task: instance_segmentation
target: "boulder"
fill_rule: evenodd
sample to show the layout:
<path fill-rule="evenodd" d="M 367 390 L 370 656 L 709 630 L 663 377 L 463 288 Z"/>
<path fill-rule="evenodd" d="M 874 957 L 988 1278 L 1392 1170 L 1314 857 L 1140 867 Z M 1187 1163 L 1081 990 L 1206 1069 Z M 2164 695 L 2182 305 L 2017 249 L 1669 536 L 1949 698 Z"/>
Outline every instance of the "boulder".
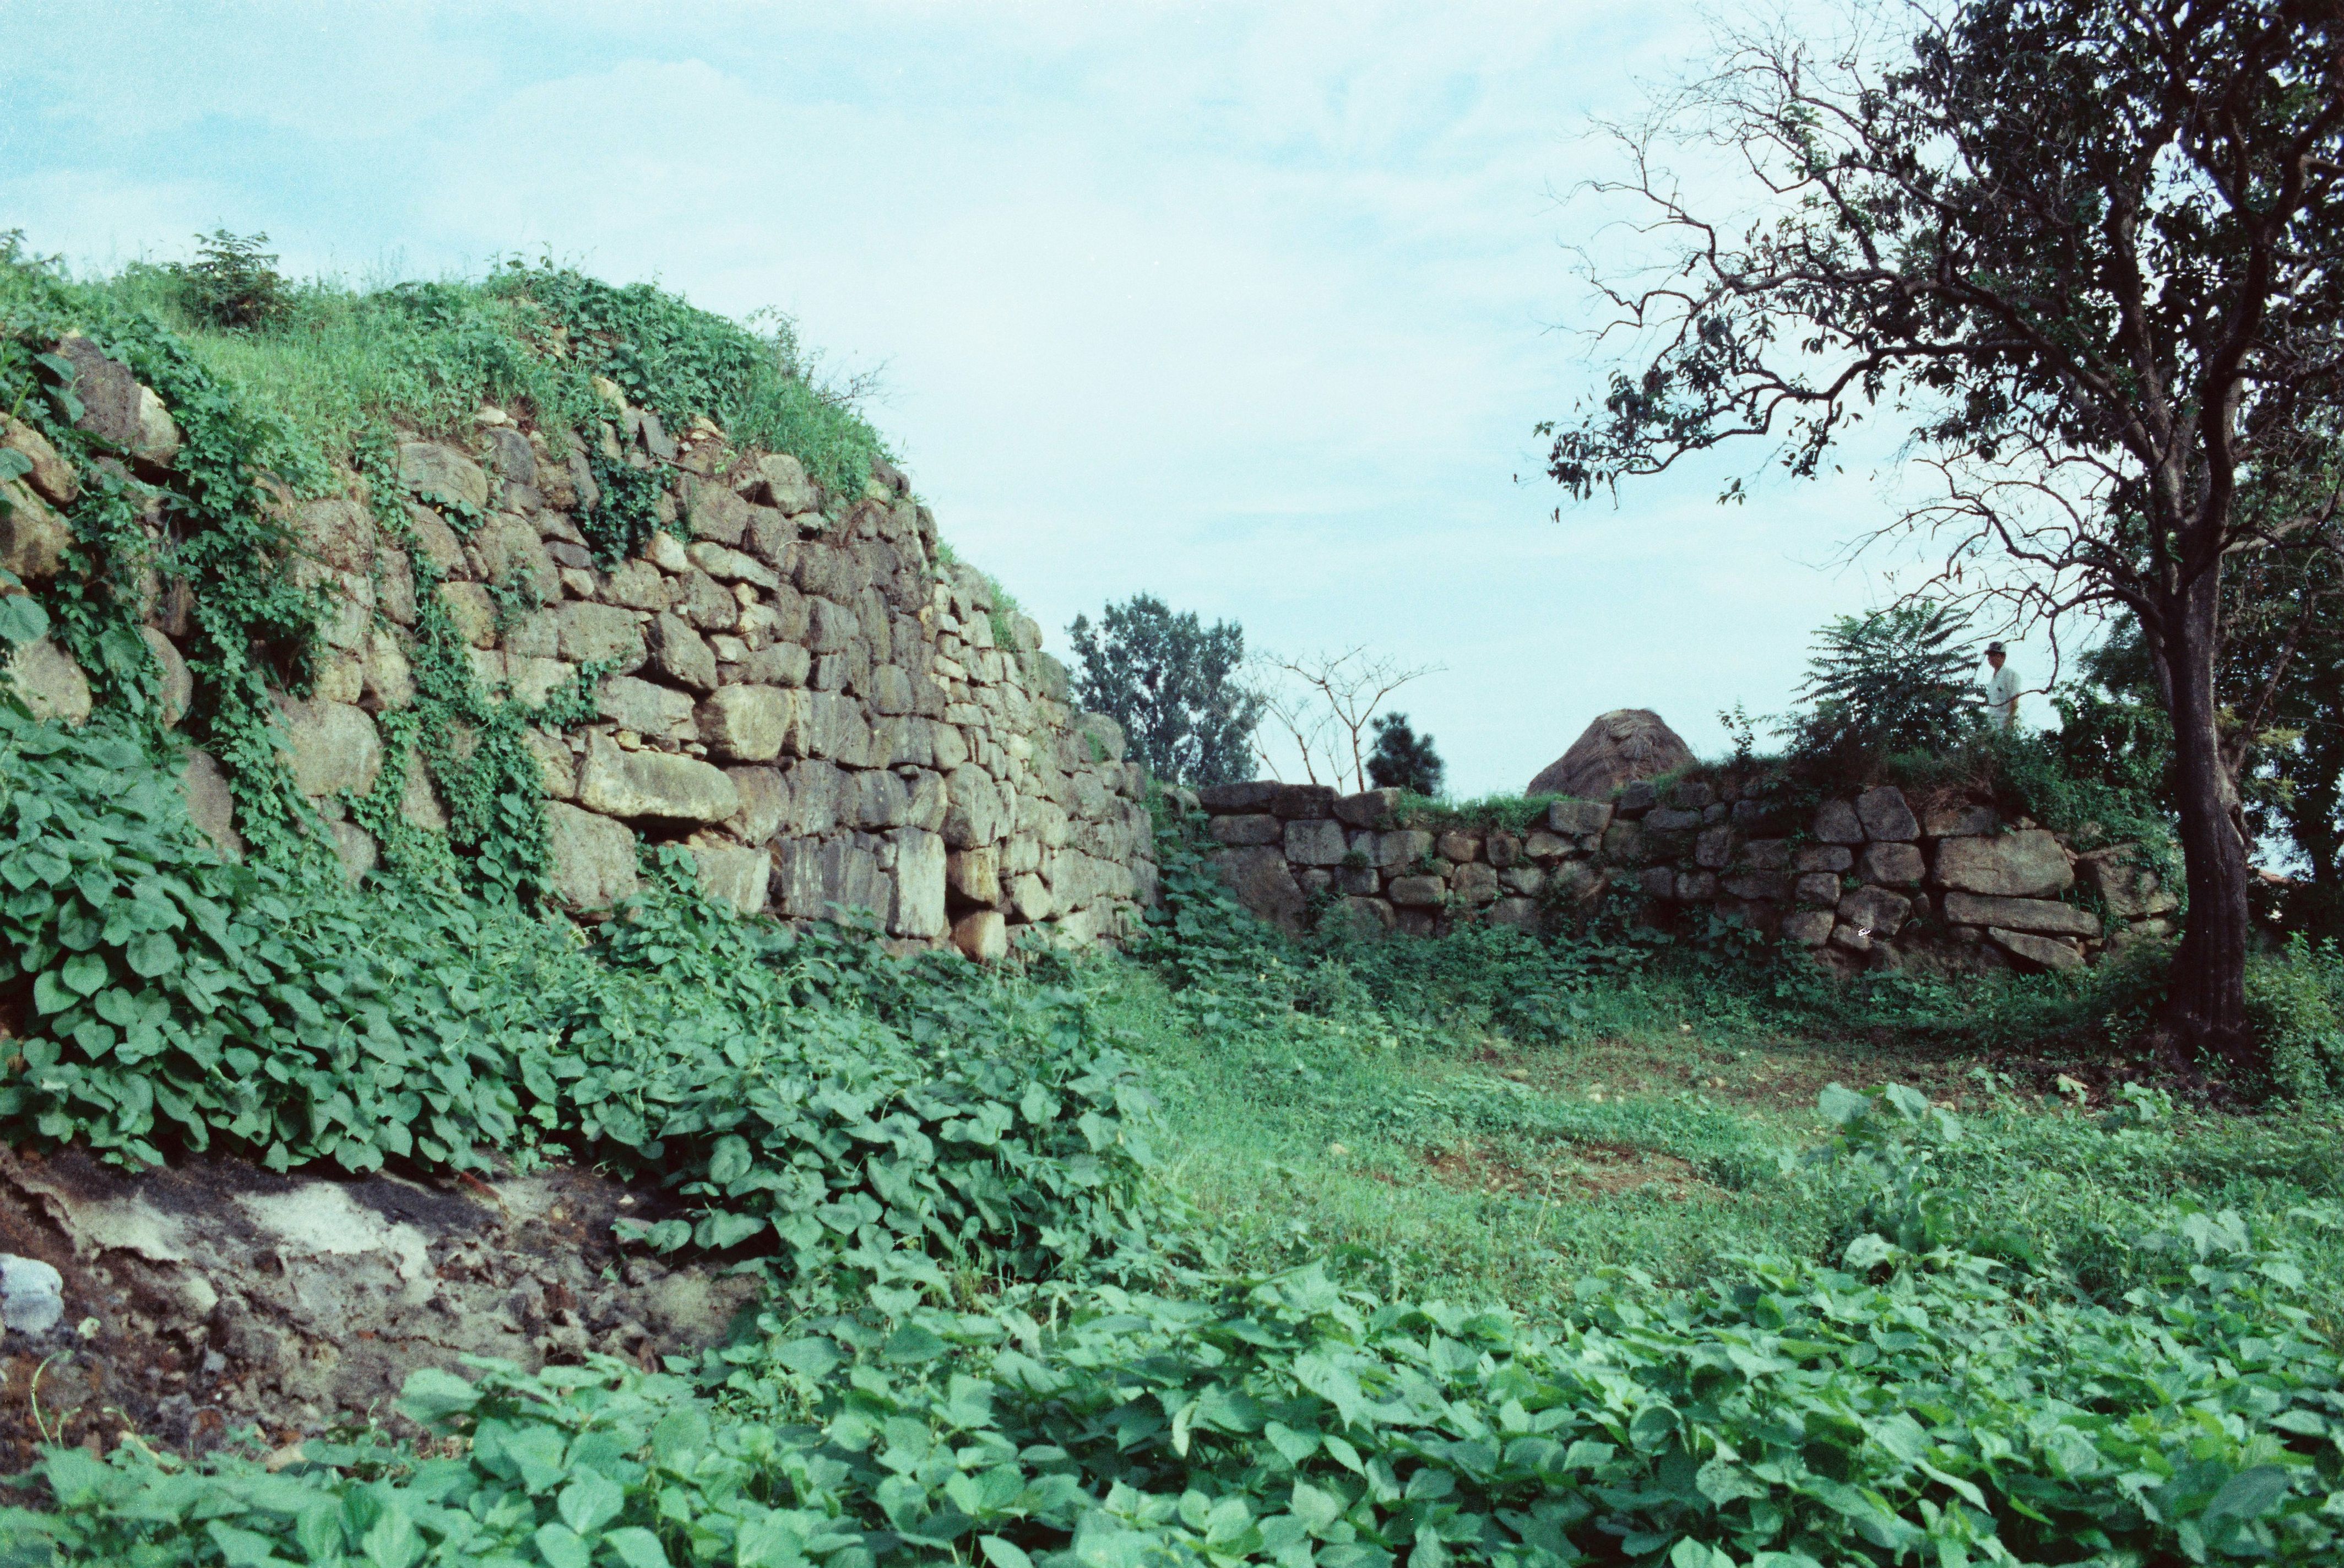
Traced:
<path fill-rule="evenodd" d="M 476 511 L 485 511 L 490 501 L 487 475 L 470 457 L 443 443 L 419 441 L 400 442 L 397 454 L 399 481 L 417 493 L 459 502 Z"/>
<path fill-rule="evenodd" d="M 1923 834 L 1931 838 L 1974 836 L 1991 835 L 1998 831 L 2000 825 L 1999 815 L 1991 805 L 1962 803 L 1932 805 L 1923 814 Z"/>
<path fill-rule="evenodd" d="M 23 481 L 0 481 L 0 567 L 28 585 L 54 577 L 60 569 L 75 538 L 66 521 Z"/>
<path fill-rule="evenodd" d="M 1792 868 L 1800 873 L 1831 872 L 1839 873 L 1850 870 L 1855 862 L 1853 851 L 1844 845 L 1805 845 L 1798 847 L 1793 858 Z"/>
<path fill-rule="evenodd" d="M 888 929 L 898 937 L 928 939 L 945 936 L 950 928 L 946 918 L 946 883 L 947 852 L 944 838 L 936 833 L 908 826 L 894 830 L 888 836 L 894 848 L 894 896 L 888 914 Z"/>
<path fill-rule="evenodd" d="M 766 762 L 780 756 L 789 738 L 799 701 L 813 694 L 765 686 L 736 685 L 719 688 L 701 706 L 697 717 L 700 736 L 716 755 L 734 762 Z"/>
<path fill-rule="evenodd" d="M 1950 924 L 1997 927 L 2024 932 L 2097 938 L 2102 933 L 2100 920 L 2086 910 L 2053 900 L 1975 895 L 1950 890 L 1943 895 L 1943 914 Z"/>
<path fill-rule="evenodd" d="M 284 723 L 279 752 L 292 774 L 297 789 L 314 799 L 346 791 L 361 794 L 370 788 L 381 766 L 383 754 L 379 735 L 372 718 L 356 705 L 320 700 L 301 701 L 280 696 L 277 702 Z"/>
<path fill-rule="evenodd" d="M 1864 790 L 1855 799 L 1855 810 L 1866 835 L 1874 841 L 1911 841 L 1920 837 L 1920 825 L 1900 789 L 1884 785 Z"/>
<path fill-rule="evenodd" d="M 167 637 L 153 627 L 141 627 L 141 635 L 156 662 L 158 676 L 157 693 L 161 721 L 166 727 L 175 727 L 189 708 L 194 695 L 193 675 L 186 661 Z"/>
<path fill-rule="evenodd" d="M 464 581 L 449 581 L 441 583 L 436 592 L 458 637 L 469 646 L 480 649 L 490 649 L 497 640 L 497 616 L 495 604 L 485 588 L 477 583 Z"/>
<path fill-rule="evenodd" d="M 1287 865 L 1281 850 L 1273 846 L 1222 849 L 1212 854 L 1211 861 L 1239 903 L 1257 915 L 1290 929 L 1298 927 L 1305 906 L 1304 896 Z"/>
<path fill-rule="evenodd" d="M 328 845 L 341 866 L 346 879 L 353 885 L 359 883 L 379 862 L 379 847 L 373 835 L 349 821 L 333 821 L 325 824 Z"/>
<path fill-rule="evenodd" d="M 953 946 L 967 958 L 985 964 L 995 963 L 1005 957 L 1009 949 L 1008 930 L 1005 917 L 997 910 L 986 908 L 966 914 L 955 923 L 951 935 Z"/>
<path fill-rule="evenodd" d="M 591 736 L 579 785 L 579 803 L 590 811 L 621 819 L 712 824 L 730 819 L 740 808 L 739 793 L 729 777 L 716 767 L 693 758 L 650 751 L 626 752 L 600 733 Z"/>
<path fill-rule="evenodd" d="M 2036 967 L 2051 970 L 2063 970 L 2081 966 L 2085 960 L 2073 946 L 2052 937 L 2001 927 L 1989 927 L 1986 932 L 1988 938 L 2013 956 Z"/>
<path fill-rule="evenodd" d="M 645 737 L 666 742 L 682 742 L 698 738 L 701 732 L 695 723 L 692 700 L 684 693 L 631 676 L 611 676 L 601 683 L 596 694 L 598 715 L 603 719 Z M 737 760 L 764 760 L 757 757 L 741 757 Z M 722 754 L 731 758 L 737 754 L 727 751 Z M 734 688 L 738 690 L 762 690 L 757 688 Z"/>
<path fill-rule="evenodd" d="M 1248 781 L 1205 786 L 1197 793 L 1201 808 L 1211 814 L 1268 813 L 1281 786 L 1277 781 Z"/>
<path fill-rule="evenodd" d="M 32 465 L 24 478 L 31 490 L 45 501 L 57 507 L 70 506 L 79 496 L 79 481 L 73 468 L 39 430 L 10 415 L 0 414 L 0 450 L 14 450 Z"/>
<path fill-rule="evenodd" d="M 1497 870 L 1486 865 L 1475 863 L 1459 865 L 1452 876 L 1451 890 L 1454 901 L 1465 908 L 1477 908 L 1494 903 L 1500 895 L 1500 890 Z"/>
<path fill-rule="evenodd" d="M 2137 862 L 2138 846 L 2124 844 L 2092 852 L 2082 857 L 2078 865 L 2087 885 L 2098 894 L 2112 916 L 2121 920 L 2132 921 L 2167 914 L 2179 906 L 2176 895 L 2163 886 L 2157 872 L 2152 866 Z"/>
<path fill-rule="evenodd" d="M 1844 895 L 1837 904 L 1837 916 L 1842 924 L 1878 938 L 1893 938 L 1910 916 L 1913 907 L 1912 899 L 1886 889 L 1864 886 Z"/>
<path fill-rule="evenodd" d="M 1538 774 L 1527 786 L 1526 794 L 1563 794 L 1591 802 L 1608 799 L 1624 784 L 1687 767 L 1695 761 L 1688 747 L 1657 713 L 1648 710 L 1615 710 L 1597 717 L 1561 756 Z"/>
<path fill-rule="evenodd" d="M 2054 835 L 2045 829 L 2027 829 L 1996 835 L 1953 837 L 1943 841 L 1936 851 L 1935 881 L 1944 887 L 1978 894 L 2018 898 L 2040 898 L 2054 895 L 2074 885 L 2074 875 L 2064 850 Z"/>
<path fill-rule="evenodd" d="M 950 850 L 946 857 L 946 885 L 956 902 L 991 906 L 1002 903 L 1003 890 L 1000 871 L 1001 855 L 995 847 Z"/>
<path fill-rule="evenodd" d="M 1207 832 L 1217 843 L 1232 846 L 1244 846 L 1283 844 L 1287 825 L 1274 815 L 1262 814 L 1216 816 L 1208 819 Z"/>
<path fill-rule="evenodd" d="M 764 908 L 772 869 L 771 860 L 763 850 L 711 842 L 693 842 L 690 847 L 697 868 L 699 887 L 706 897 L 743 916 L 755 916 Z"/>
<path fill-rule="evenodd" d="M 1784 915 L 1781 928 L 1782 939 L 1787 944 L 1805 947 L 1820 947 L 1830 940 L 1835 922 L 1835 916 L 1829 909 L 1802 909 Z"/>
<path fill-rule="evenodd" d="M 1286 821 L 1283 831 L 1283 845 L 1286 858 L 1294 865 L 1326 867 L 1339 865 L 1348 852 L 1342 824 L 1331 819 Z"/>
<path fill-rule="evenodd" d="M 92 692 L 84 672 L 70 652 L 45 635 L 17 648 L 4 671 L 5 684 L 26 704 L 35 717 L 76 727 L 88 720 L 94 708 Z"/>
<path fill-rule="evenodd" d="M 140 384 L 126 366 L 102 354 L 89 339 L 74 333 L 57 342 L 56 352 L 75 366 L 73 390 L 83 408 L 76 426 L 130 455 L 139 465 L 167 470 L 179 450 L 180 440 L 177 427 L 157 393 Z"/>
<path fill-rule="evenodd" d="M 1872 843 L 1864 848 L 1858 861 L 1857 874 L 1864 882 L 1891 885 L 1906 886 L 1918 885 L 1925 873 L 1925 864 L 1918 846 L 1911 842 L 1888 841 Z"/>
<path fill-rule="evenodd" d="M 617 673 L 633 673 L 648 662 L 648 651 L 642 625 L 636 613 L 615 605 L 573 602 L 561 603 L 554 612 L 560 658 L 576 663 L 598 662 L 613 663 Z"/>
<path fill-rule="evenodd" d="M 818 504 L 818 492 L 796 459 L 783 454 L 770 454 L 759 457 L 752 479 L 744 487 L 754 499 L 791 515 L 813 511 Z"/>
<path fill-rule="evenodd" d="M 1720 885 L 1724 891 L 1735 898 L 1750 902 L 1787 902 L 1793 891 L 1792 879 L 1787 873 L 1773 871 L 1743 871 L 1721 878 Z"/>
<path fill-rule="evenodd" d="M 1391 826 L 1400 793 L 1397 788 L 1378 788 L 1337 798 L 1333 809 L 1337 820 L 1351 827 L 1364 829 L 1379 829 Z"/>
<path fill-rule="evenodd" d="M 609 911 L 639 891 L 636 838 L 623 824 L 557 800 L 546 805 L 551 890 L 553 897 L 566 907 L 581 913 Z"/>
<path fill-rule="evenodd" d="M 231 786 L 215 758 L 206 752 L 192 749 L 187 754 L 179 777 L 189 819 L 225 857 L 240 861 L 245 854 L 245 843 L 234 826 L 235 799 Z"/>
<path fill-rule="evenodd" d="M 1794 886 L 1794 896 L 1799 904 L 1830 907 L 1835 906 L 1841 895 L 1840 879 L 1836 875 L 1822 872 L 1810 872 L 1797 875 Z"/>
<path fill-rule="evenodd" d="M 1827 844 L 1857 845 L 1864 843 L 1866 835 L 1861 817 L 1854 805 L 1844 800 L 1832 799 L 1824 801 L 1817 811 L 1814 824 L 1814 838 Z"/>
<path fill-rule="evenodd" d="M 1548 809 L 1546 826 L 1554 833 L 1577 837 L 1601 835 L 1610 824 L 1614 809 L 1609 803 L 1589 800 L 1564 799 L 1551 802 Z"/>

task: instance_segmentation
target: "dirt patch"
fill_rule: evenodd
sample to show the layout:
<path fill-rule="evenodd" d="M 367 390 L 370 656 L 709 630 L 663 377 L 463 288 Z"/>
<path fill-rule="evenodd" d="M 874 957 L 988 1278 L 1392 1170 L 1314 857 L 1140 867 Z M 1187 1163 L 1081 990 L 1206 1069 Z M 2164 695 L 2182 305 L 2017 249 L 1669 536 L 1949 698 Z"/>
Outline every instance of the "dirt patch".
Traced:
<path fill-rule="evenodd" d="M 1860 1089 L 1896 1081 L 1925 1090 L 1934 1101 L 1958 1106 L 1983 1095 L 1973 1070 L 1983 1063 L 1978 1056 L 1891 1050 L 1843 1051 L 1795 1041 L 1766 1047 L 1717 1047 L 1688 1035 L 1681 1046 L 1615 1040 L 1596 1041 L 1564 1051 L 1481 1051 L 1473 1060 L 1498 1068 L 1501 1077 L 1551 1093 L 1602 1093 L 1607 1098 L 1692 1092 L 1732 1104 L 1793 1116 L 1814 1113 L 1820 1090 L 1834 1082 Z"/>
<path fill-rule="evenodd" d="M 1522 1152 L 1504 1153 L 1487 1142 L 1466 1142 L 1425 1155 L 1424 1167 L 1434 1180 L 1454 1190 L 1557 1201 L 1582 1200 L 1642 1191 L 1679 1200 L 1728 1195 L 1701 1179 L 1689 1163 L 1674 1156 L 1618 1143 L 1562 1143 L 1536 1145 Z"/>
<path fill-rule="evenodd" d="M 0 1250 L 46 1260 L 64 1275 L 65 1319 L 40 1336 L 9 1330 L 0 1347 L 0 1472 L 22 1470 L 41 1441 L 112 1445 L 125 1429 L 180 1450 L 203 1450 L 237 1428 L 257 1425 L 277 1443 L 391 1414 L 389 1404 L 410 1371 L 485 1354 L 532 1367 L 604 1351 L 644 1363 L 719 1341 L 755 1295 L 754 1282 L 702 1263 L 673 1267 L 616 1249 L 611 1225 L 620 1214 L 657 1218 L 660 1200 L 587 1170 L 558 1167 L 525 1176 L 429 1183 L 382 1174 L 354 1179 L 277 1175 L 235 1160 L 199 1161 L 127 1177 L 75 1148 L 43 1158 L 0 1149 Z"/>

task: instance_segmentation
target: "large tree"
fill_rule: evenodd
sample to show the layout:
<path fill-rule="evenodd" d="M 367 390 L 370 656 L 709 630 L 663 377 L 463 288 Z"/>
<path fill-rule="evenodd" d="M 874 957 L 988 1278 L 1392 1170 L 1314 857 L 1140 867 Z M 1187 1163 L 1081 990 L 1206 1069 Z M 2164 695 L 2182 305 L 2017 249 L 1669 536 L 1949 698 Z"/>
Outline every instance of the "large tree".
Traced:
<path fill-rule="evenodd" d="M 2226 746 L 2217 693 L 2225 565 L 2243 552 L 2294 548 L 2337 515 L 2335 486 L 2292 482 L 2335 430 L 2344 353 L 2344 11 L 2332 0 L 1945 0 L 1894 9 L 1883 0 L 1857 13 L 1872 37 L 1823 47 L 1783 35 L 1729 38 L 1714 68 L 1622 132 L 1631 173 L 1596 187 L 1641 205 L 1645 232 L 1675 240 L 1665 276 L 1611 277 L 1604 296 L 1635 345 L 1598 406 L 1549 426 L 1551 476 L 1581 496 L 1739 437 L 1774 435 L 1793 472 L 1813 475 L 1857 421 L 1888 419 L 1943 485 L 1905 520 L 1943 538 L 1945 588 L 1995 600 L 2016 622 L 2123 610 L 2137 617 L 2174 739 L 2174 785 L 2190 911 L 2167 997 L 2174 1044 L 2260 1066 L 2244 1009 L 2248 867 L 2235 748 Z M 1690 144 L 1757 181 L 1758 217 L 1736 218 L 1672 183 L 1662 159 Z"/>
<path fill-rule="evenodd" d="M 1086 708 L 1113 716 L 1124 728 L 1133 756 L 1159 782 L 1201 786 L 1249 777 L 1252 735 L 1263 711 L 1263 700 L 1238 678 L 1245 655 L 1242 628 L 1231 621 L 1205 625 L 1194 612 L 1175 612 L 1152 595 L 1140 594 L 1121 604 L 1108 603 L 1097 627 L 1079 614 L 1067 629 L 1080 668 L 1075 683 L 1076 697 Z"/>

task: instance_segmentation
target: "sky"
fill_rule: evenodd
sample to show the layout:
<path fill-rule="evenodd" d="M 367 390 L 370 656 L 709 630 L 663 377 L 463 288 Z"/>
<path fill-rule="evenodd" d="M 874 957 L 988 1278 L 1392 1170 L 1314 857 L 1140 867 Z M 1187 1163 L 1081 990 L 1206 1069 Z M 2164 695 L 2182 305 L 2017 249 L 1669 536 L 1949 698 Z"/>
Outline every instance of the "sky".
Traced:
<path fill-rule="evenodd" d="M 369 280 L 479 273 L 505 255 L 551 256 L 615 281 L 653 280 L 727 315 L 779 309 L 836 371 L 882 370 L 885 392 L 869 410 L 957 551 L 1006 584 L 1065 656 L 1066 622 L 1138 592 L 1244 627 L 1249 647 L 1299 657 L 1360 647 L 1404 666 L 1437 666 L 1393 700 L 1438 745 L 1458 795 L 1518 791 L 1606 709 L 1654 707 L 1703 755 L 1725 750 L 1720 710 L 1789 708 L 1817 625 L 1885 601 L 1904 561 L 1844 547 L 1896 513 L 1903 476 L 1881 460 L 1806 482 L 1780 477 L 1758 444 L 1580 505 L 1543 478 L 1538 420 L 1566 416 L 1602 374 L 1575 253 L 1608 257 L 1617 231 L 1574 190 L 1614 165 L 1593 128 L 1698 59 L 1709 32 L 1692 5 L 1589 3 L 912 4 L 338 5 L 0 0 L 0 226 L 84 268 L 186 258 L 198 231 L 267 232 L 285 270 Z M 1748 502 L 1715 504 L 1734 476 L 1754 481 Z"/>

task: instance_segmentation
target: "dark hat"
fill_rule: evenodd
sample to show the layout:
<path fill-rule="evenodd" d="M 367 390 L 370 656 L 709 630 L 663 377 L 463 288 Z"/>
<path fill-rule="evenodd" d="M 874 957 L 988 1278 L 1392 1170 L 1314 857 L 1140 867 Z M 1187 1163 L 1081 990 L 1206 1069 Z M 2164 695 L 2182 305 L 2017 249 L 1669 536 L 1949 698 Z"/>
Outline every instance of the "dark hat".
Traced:
<path fill-rule="evenodd" d="M 2004 643 L 1999 640 L 1989 642 L 1985 651 L 1987 654 L 2001 653 L 2007 653 Z"/>

